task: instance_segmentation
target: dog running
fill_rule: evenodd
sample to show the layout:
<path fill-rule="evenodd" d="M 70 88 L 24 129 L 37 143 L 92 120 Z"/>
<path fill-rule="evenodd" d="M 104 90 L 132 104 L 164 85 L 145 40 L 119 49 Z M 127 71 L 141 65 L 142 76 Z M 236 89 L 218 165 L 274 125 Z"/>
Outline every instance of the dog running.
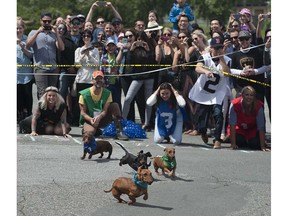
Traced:
<path fill-rule="evenodd" d="M 151 153 L 149 152 L 144 153 L 143 150 L 139 151 L 137 155 L 137 156 L 129 152 L 128 151 L 120 142 L 116 141 L 116 145 L 117 144 L 125 151 L 125 155 L 120 159 L 119 165 L 121 166 L 125 164 L 127 164 L 133 169 L 136 171 L 137 171 L 139 167 L 144 165 L 147 169 L 151 164 L 151 162 L 150 161 L 148 165 L 147 162 L 148 157 L 152 157 Z"/>
<path fill-rule="evenodd" d="M 128 195 L 130 200 L 127 205 L 131 205 L 136 202 L 136 198 L 141 196 L 144 195 L 143 199 L 146 200 L 148 199 L 148 185 L 152 184 L 154 180 L 152 176 L 152 173 L 147 168 L 139 167 L 133 178 L 121 177 L 118 178 L 113 182 L 112 187 L 110 190 L 104 190 L 105 193 L 108 193 L 112 191 L 112 195 L 117 199 L 119 203 L 123 202 L 128 203 L 120 197 L 123 193 L 124 194 Z"/>
<path fill-rule="evenodd" d="M 85 158 L 87 153 L 89 154 L 88 159 L 91 159 L 93 155 L 100 153 L 98 154 L 100 154 L 99 158 L 102 158 L 104 155 L 103 151 L 104 152 L 108 152 L 107 160 L 108 159 L 110 159 L 112 152 L 113 148 L 109 141 L 101 140 L 96 140 L 92 133 L 85 132 L 84 131 L 82 141 L 83 139 L 84 150 L 83 155 L 81 158 L 83 161 Z"/>
<path fill-rule="evenodd" d="M 176 166 L 175 148 L 165 148 L 164 151 L 166 153 L 162 156 L 157 156 L 150 159 L 154 159 L 153 164 L 156 174 L 159 175 L 161 174 L 158 172 L 159 167 L 162 171 L 162 174 L 168 173 L 169 176 L 175 176 Z"/>

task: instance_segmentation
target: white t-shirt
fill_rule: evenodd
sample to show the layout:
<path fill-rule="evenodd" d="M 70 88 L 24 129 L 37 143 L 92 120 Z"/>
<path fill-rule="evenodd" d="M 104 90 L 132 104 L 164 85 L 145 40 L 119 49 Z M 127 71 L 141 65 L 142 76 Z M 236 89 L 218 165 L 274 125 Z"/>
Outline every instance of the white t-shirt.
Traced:
<path fill-rule="evenodd" d="M 189 93 L 189 99 L 198 103 L 201 104 L 207 105 L 222 104 L 224 98 L 227 93 L 227 82 L 226 78 L 223 73 L 213 70 L 210 71 L 213 72 L 214 77 L 210 78 L 208 78 L 205 74 L 201 74 L 198 78 L 195 84 L 192 88 Z M 219 63 L 216 67 L 216 65 L 212 59 L 210 53 L 207 53 L 202 55 L 204 60 L 204 65 L 210 68 L 213 68 L 217 70 L 222 70 L 222 67 Z M 224 59 L 227 65 L 229 65 L 230 58 L 224 55 Z"/>

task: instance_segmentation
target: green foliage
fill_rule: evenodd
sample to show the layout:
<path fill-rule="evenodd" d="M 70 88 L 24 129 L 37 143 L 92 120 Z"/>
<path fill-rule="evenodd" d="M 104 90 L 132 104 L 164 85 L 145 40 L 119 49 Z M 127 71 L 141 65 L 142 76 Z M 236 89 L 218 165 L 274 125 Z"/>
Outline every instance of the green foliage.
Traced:
<path fill-rule="evenodd" d="M 40 14 L 45 11 L 48 11 L 52 13 L 54 19 L 59 16 L 66 17 L 66 15 L 75 15 L 82 14 L 86 16 L 91 6 L 95 0 L 61 0 L 63 1 L 55 0 L 44 1 L 34 0 L 17 0 L 17 16 L 23 17 L 27 24 L 27 28 L 26 31 L 28 32 L 32 29 L 38 28 L 40 23 Z M 123 18 L 125 28 L 134 27 L 135 20 L 144 20 L 147 25 L 148 19 L 148 12 L 153 9 L 157 11 L 159 18 L 159 24 L 166 26 L 171 26 L 167 19 L 170 10 L 174 2 L 175 1 L 163 0 L 111 0 L 113 5 Z M 187 0 L 187 2 L 191 7 L 196 17 L 196 22 L 201 19 L 204 20 L 215 17 L 220 18 L 225 26 L 231 12 L 235 11 L 239 1 L 215 0 Z M 97 16 L 103 16 L 106 20 L 110 20 L 114 17 L 111 9 L 105 8 L 97 8 L 93 15 L 92 21 L 94 24 Z M 251 4 L 256 1 L 249 0 Z"/>

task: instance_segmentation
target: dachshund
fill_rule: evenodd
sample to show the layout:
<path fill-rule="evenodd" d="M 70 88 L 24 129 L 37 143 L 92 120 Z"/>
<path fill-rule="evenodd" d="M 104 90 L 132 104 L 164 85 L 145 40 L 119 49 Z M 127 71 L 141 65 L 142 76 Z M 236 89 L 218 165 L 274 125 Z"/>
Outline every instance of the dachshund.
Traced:
<path fill-rule="evenodd" d="M 140 152 L 138 152 L 137 156 L 129 152 L 128 151 L 120 142 L 116 141 L 116 145 L 117 144 L 125 151 L 125 155 L 120 159 L 119 165 L 122 166 L 123 164 L 127 164 L 133 169 L 136 171 L 138 170 L 139 166 L 143 166 L 143 165 L 147 168 L 151 165 L 151 161 L 148 165 L 147 162 L 147 158 L 152 156 L 150 152 L 144 153 L 142 149 Z"/>
<path fill-rule="evenodd" d="M 89 155 L 88 159 L 91 159 L 93 154 L 94 155 L 100 153 L 99 159 L 100 158 L 102 158 L 104 154 L 102 153 L 104 152 L 108 152 L 108 156 L 107 159 L 110 159 L 112 152 L 113 148 L 109 141 L 101 140 L 97 140 L 96 142 L 95 138 L 92 133 L 86 132 L 83 133 L 83 137 L 84 151 L 83 155 L 81 158 L 82 160 L 85 159 L 87 152 Z"/>
<path fill-rule="evenodd" d="M 118 200 L 119 203 L 123 202 L 126 203 L 128 202 L 119 197 L 123 194 L 124 194 L 128 195 L 129 199 L 128 205 L 131 205 L 136 202 L 136 198 L 141 196 L 144 195 L 143 199 L 146 200 L 148 199 L 148 185 L 152 184 L 154 180 L 152 176 L 152 173 L 147 168 L 140 166 L 135 174 L 133 178 L 121 177 L 118 178 L 113 182 L 112 187 L 110 190 L 104 190 L 105 193 L 108 193 L 112 191 L 112 195 Z"/>
<path fill-rule="evenodd" d="M 153 164 L 155 171 L 158 175 L 160 175 L 158 171 L 159 167 L 162 171 L 163 176 L 164 175 L 166 171 L 171 178 L 171 176 L 175 177 L 176 165 L 175 148 L 165 148 L 164 150 L 165 154 L 161 157 L 162 156 L 158 156 L 150 159 L 154 159 Z"/>

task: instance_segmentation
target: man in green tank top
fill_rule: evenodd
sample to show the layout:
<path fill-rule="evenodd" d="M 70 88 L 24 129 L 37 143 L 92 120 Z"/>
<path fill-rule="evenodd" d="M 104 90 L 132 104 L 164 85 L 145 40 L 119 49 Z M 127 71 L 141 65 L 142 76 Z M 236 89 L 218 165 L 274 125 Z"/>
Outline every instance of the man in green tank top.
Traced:
<path fill-rule="evenodd" d="M 79 92 L 80 94 L 79 100 L 80 112 L 80 123 L 83 124 L 83 132 L 89 132 L 95 135 L 97 128 L 105 127 L 113 121 L 114 121 L 117 129 L 117 134 L 116 138 L 123 140 L 128 140 L 128 137 L 123 134 L 121 123 L 121 111 L 117 103 L 112 102 L 112 96 L 111 92 L 107 89 L 103 87 L 104 85 L 104 77 L 103 72 L 99 71 L 94 71 L 93 73 L 92 80 L 93 86 L 89 88 L 83 90 Z"/>

